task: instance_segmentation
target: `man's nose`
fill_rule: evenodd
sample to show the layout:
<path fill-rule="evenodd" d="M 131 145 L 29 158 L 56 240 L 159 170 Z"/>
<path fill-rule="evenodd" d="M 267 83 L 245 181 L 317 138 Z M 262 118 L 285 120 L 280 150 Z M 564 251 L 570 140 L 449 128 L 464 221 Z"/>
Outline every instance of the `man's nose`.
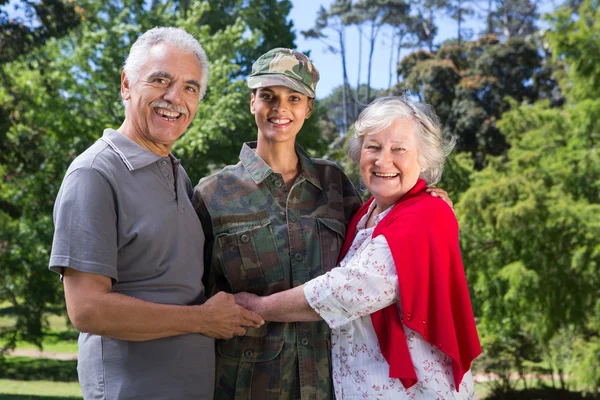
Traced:
<path fill-rule="evenodd" d="M 167 88 L 167 90 L 163 96 L 164 99 L 178 105 L 180 104 L 181 97 L 180 95 L 179 88 L 174 83 Z"/>

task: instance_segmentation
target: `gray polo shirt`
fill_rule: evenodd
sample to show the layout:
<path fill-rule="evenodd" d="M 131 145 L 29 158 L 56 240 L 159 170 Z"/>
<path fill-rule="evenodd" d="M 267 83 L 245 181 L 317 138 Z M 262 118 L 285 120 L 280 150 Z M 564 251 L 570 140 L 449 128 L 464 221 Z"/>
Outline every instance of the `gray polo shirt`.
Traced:
<path fill-rule="evenodd" d="M 148 151 L 117 131 L 108 128 L 99 140 L 73 161 L 67 171 L 56 200 L 54 212 L 55 230 L 49 269 L 58 273 L 65 267 L 110 277 L 113 283 L 112 291 L 156 303 L 182 305 L 201 304 L 204 300 L 204 288 L 201 281 L 203 270 L 203 230 L 190 201 L 192 186 L 187 175 L 174 156 L 162 157 Z M 85 333 L 80 333 L 78 371 L 84 399 L 212 399 L 214 380 L 214 344 L 212 339 L 196 333 L 142 342 L 124 341 Z"/>

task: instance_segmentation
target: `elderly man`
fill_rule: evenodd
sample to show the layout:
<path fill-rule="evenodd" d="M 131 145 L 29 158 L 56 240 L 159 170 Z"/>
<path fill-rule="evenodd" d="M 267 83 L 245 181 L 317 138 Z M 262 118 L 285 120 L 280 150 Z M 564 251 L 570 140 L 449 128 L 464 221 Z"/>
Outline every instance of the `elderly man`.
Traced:
<path fill-rule="evenodd" d="M 170 152 L 174 143 L 187 129 L 205 92 L 208 79 L 208 63 L 202 47 L 190 34 L 176 28 L 155 28 L 142 35 L 132 47 L 122 72 L 121 95 L 125 105 L 125 120 L 117 130 L 106 129 L 102 137 L 75 160 L 68 169 L 57 198 L 54 212 L 55 232 L 49 269 L 62 275 L 68 314 L 75 327 L 80 331 L 78 374 L 85 399 L 208 399 L 213 397 L 214 373 L 214 338 L 228 338 L 245 333 L 246 327 L 259 327 L 263 322 L 259 316 L 236 305 L 232 295 L 220 293 L 206 301 L 201 280 L 203 273 L 203 230 L 190 201 L 193 186 L 179 162 Z"/>

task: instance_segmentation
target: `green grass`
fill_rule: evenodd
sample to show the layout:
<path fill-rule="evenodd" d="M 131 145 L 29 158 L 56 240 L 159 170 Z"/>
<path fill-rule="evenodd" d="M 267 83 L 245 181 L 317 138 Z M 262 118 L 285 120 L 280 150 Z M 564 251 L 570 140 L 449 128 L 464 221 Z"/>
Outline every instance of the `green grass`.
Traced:
<path fill-rule="evenodd" d="M 77 353 L 77 341 L 78 333 L 68 322 L 66 316 L 53 314 L 48 314 L 47 317 L 49 329 L 43 338 L 42 342 L 43 350 L 46 351 L 60 353 Z M 0 328 L 14 326 L 16 319 L 13 308 L 9 303 L 2 303 L 0 306 Z M 18 342 L 16 348 L 19 349 L 27 349 L 38 350 L 37 346 L 31 343 L 25 342 Z M 0 348 L 4 345 L 5 341 L 0 340 Z"/>
<path fill-rule="evenodd" d="M 42 344 L 44 351 L 60 353 L 70 353 L 74 354 L 77 353 L 77 337 L 73 338 L 70 338 L 66 340 L 62 339 L 62 332 L 53 332 L 44 337 Z M 25 342 L 18 342 L 16 348 L 19 349 L 31 349 L 38 350 L 37 346 L 31 343 Z M 0 341 L 0 346 L 2 346 L 2 341 Z"/>
<path fill-rule="evenodd" d="M 20 381 L 45 381 L 68 382 L 77 382 L 77 360 L 57 360 L 51 359 L 8 356 L 0 360 L 0 377 L 4 379 L 8 379 Z"/>
<path fill-rule="evenodd" d="M 0 379 L 0 400 L 24 400 L 28 399 L 35 400 L 63 400 L 82 399 L 81 391 L 78 382 L 72 382 L 28 381 L 22 381 L 6 379 Z"/>
<path fill-rule="evenodd" d="M 82 398 L 81 391 L 77 380 L 76 361 L 69 361 L 8 356 L 0 361 L 0 400 L 12 399 L 17 400 L 73 400 Z"/>

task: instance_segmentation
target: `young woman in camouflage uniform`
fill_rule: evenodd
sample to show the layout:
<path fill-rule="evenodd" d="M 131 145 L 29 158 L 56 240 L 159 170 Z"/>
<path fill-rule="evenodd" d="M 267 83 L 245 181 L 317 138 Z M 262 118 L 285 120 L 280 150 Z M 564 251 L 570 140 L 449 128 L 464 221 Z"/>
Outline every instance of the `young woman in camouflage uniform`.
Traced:
<path fill-rule="evenodd" d="M 319 72 L 304 54 L 288 49 L 276 48 L 261 56 L 253 66 L 247 85 L 252 89 L 250 109 L 255 118 L 258 130 L 257 142 L 245 143 L 240 153 L 240 162 L 201 180 L 195 190 L 193 202 L 205 232 L 205 283 L 208 296 L 220 291 L 236 293 L 245 291 L 263 296 L 293 288 L 327 272 L 335 266 L 345 236 L 348 220 L 362 203 L 359 195 L 346 175 L 335 163 L 321 159 L 311 159 L 295 141 L 304 122 L 313 112 L 316 85 L 319 79 Z M 248 328 L 246 335 L 217 341 L 215 399 L 332 399 L 334 395 L 331 375 L 330 330 L 324 321 L 308 322 L 265 323 L 261 328 Z"/>

